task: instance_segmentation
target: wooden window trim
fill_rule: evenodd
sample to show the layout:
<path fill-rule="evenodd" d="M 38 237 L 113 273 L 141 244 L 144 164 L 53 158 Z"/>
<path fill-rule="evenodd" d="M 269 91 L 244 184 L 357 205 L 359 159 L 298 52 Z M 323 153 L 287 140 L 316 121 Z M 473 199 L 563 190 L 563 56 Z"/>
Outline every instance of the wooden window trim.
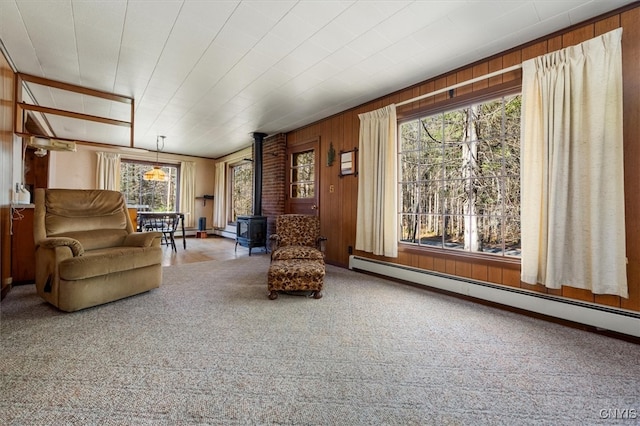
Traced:
<path fill-rule="evenodd" d="M 521 80 L 513 80 L 506 83 L 479 90 L 432 104 L 413 110 L 402 113 L 398 113 L 397 124 L 399 125 L 405 122 L 422 118 L 422 117 L 444 111 L 450 110 L 493 99 L 514 94 L 521 92 Z"/>

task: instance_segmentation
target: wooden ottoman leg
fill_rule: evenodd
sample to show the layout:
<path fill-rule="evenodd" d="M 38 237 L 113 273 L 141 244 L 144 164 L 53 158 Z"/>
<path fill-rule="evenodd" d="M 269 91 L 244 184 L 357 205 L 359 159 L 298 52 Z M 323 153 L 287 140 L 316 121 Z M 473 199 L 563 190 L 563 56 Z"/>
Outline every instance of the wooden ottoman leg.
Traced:
<path fill-rule="evenodd" d="M 271 290 L 268 296 L 270 300 L 274 300 L 278 298 L 278 294 L 277 291 L 273 290 Z"/>

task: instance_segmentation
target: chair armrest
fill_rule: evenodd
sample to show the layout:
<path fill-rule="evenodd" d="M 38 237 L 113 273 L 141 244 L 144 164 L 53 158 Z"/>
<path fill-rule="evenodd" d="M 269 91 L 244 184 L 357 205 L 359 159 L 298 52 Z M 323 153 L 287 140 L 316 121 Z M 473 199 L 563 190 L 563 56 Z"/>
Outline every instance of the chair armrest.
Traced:
<path fill-rule="evenodd" d="M 151 247 L 155 245 L 160 246 L 160 240 L 162 237 L 162 232 L 134 232 L 126 236 L 122 246 L 137 247 Z M 156 244 L 153 243 L 156 242 Z"/>
<path fill-rule="evenodd" d="M 326 244 L 327 238 L 323 236 L 319 236 L 318 238 L 317 236 L 316 243 L 317 247 L 324 255 L 326 248 Z"/>
<path fill-rule="evenodd" d="M 84 254 L 84 249 L 81 243 L 77 240 L 73 238 L 67 237 L 48 237 L 50 238 L 45 238 L 38 241 L 37 246 L 49 249 L 54 249 L 57 247 L 61 247 L 66 246 L 70 248 L 72 252 L 74 257 L 80 256 Z"/>
<path fill-rule="evenodd" d="M 278 249 L 279 245 L 279 239 L 280 239 L 278 234 L 271 234 L 269 237 L 269 250 L 271 253 L 271 257 L 273 257 L 273 252 Z"/>

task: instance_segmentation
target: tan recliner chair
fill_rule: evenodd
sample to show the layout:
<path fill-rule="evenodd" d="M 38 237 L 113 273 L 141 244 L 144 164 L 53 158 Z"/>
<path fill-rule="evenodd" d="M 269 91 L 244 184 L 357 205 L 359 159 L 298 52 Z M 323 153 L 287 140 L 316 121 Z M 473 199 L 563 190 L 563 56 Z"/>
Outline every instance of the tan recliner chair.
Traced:
<path fill-rule="evenodd" d="M 160 286 L 162 279 L 162 251 L 160 244 L 162 234 L 157 232 L 135 233 L 122 194 L 115 191 L 97 190 L 47 189 L 35 189 L 34 235 L 36 248 L 36 286 L 38 294 L 50 303 L 62 310 L 70 312 L 102 304 L 151 290 Z"/>

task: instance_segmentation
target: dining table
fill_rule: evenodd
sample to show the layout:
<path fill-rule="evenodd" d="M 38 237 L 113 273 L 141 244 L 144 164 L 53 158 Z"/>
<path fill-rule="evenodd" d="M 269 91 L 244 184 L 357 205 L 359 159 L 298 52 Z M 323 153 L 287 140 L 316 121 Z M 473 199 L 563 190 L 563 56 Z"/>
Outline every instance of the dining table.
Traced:
<path fill-rule="evenodd" d="M 183 248 L 186 249 L 186 235 L 185 231 L 184 220 L 185 214 L 180 212 L 165 212 L 143 211 L 137 211 L 137 223 L 138 231 L 144 231 L 145 227 L 144 225 L 150 221 L 165 218 L 173 218 L 178 217 L 182 234 Z"/>

